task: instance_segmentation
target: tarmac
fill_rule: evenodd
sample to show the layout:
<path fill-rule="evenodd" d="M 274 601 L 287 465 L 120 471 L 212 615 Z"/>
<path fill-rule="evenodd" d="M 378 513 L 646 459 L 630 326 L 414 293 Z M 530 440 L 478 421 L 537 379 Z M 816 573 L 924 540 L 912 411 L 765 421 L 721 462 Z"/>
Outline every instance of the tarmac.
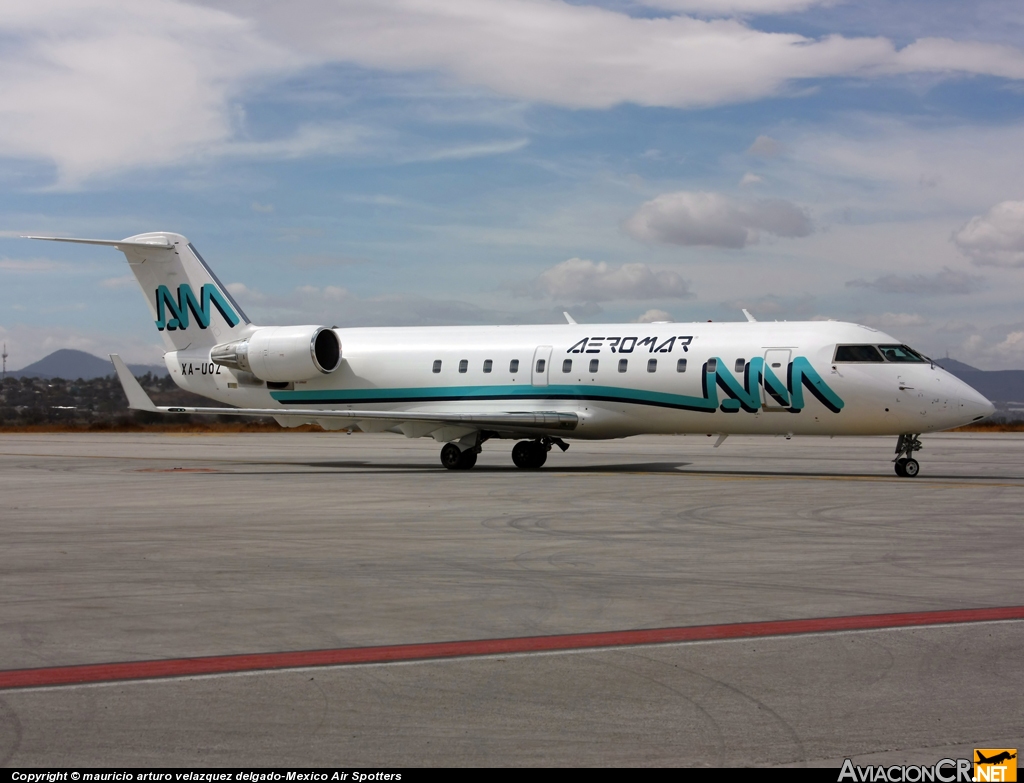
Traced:
<path fill-rule="evenodd" d="M 0 688 L 0 765 L 11 767 L 104 766 L 330 766 L 340 768 L 442 765 L 751 765 L 930 764 L 986 748 L 1023 746 L 1024 619 L 915 625 L 895 620 L 886 627 L 655 644 L 579 645 L 561 650 L 471 654 L 330 666 L 228 670 L 215 675 L 128 679 L 115 667 L 93 684 L 47 685 L 52 674 L 72 666 L 616 632 L 736 624 L 1024 606 L 1024 436 L 1013 434 L 926 435 L 918 479 L 899 479 L 891 469 L 895 438 L 730 438 L 718 449 L 708 437 L 642 437 L 619 441 L 574 443 L 566 454 L 555 449 L 541 471 L 516 470 L 510 459 L 511 442 L 488 442 L 473 471 L 444 471 L 436 443 L 390 435 L 283 432 L 228 435 L 110 434 L 2 434 L 0 442 L 0 670 L 39 670 L 39 685 Z"/>

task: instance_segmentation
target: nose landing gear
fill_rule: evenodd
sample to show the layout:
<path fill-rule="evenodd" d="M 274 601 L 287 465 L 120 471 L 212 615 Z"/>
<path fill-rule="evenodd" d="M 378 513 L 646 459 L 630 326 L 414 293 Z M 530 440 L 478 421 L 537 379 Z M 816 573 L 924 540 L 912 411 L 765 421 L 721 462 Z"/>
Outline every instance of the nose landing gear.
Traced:
<path fill-rule="evenodd" d="M 913 458 L 913 453 L 921 449 L 922 445 L 918 435 L 899 435 L 895 453 L 894 466 L 896 474 L 901 477 L 916 477 L 919 473 L 920 467 L 918 461 Z"/>

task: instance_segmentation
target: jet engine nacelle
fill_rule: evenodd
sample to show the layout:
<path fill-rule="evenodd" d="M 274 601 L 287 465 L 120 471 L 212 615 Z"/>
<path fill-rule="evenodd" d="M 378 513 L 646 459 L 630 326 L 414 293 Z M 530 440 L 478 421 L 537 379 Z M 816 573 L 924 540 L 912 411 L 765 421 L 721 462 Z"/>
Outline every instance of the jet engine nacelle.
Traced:
<path fill-rule="evenodd" d="M 309 380 L 337 369 L 341 362 L 341 343 L 336 333 L 330 328 L 314 326 L 261 327 L 246 339 L 217 345 L 211 349 L 211 361 L 217 364 L 250 373 L 263 381 L 286 382 Z"/>

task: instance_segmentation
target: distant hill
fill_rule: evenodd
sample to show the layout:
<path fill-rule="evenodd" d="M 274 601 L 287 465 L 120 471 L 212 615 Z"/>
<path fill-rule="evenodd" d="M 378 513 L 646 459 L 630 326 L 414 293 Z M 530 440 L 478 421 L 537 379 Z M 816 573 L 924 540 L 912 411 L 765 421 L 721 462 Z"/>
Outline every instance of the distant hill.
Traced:
<path fill-rule="evenodd" d="M 936 360 L 936 364 L 942 367 L 971 386 L 990 400 L 997 403 L 1013 402 L 1024 403 L 1024 370 L 983 371 L 953 359 L 944 358 Z"/>
<path fill-rule="evenodd" d="M 946 357 L 947 358 L 936 359 L 935 363 L 944 369 L 955 375 L 962 372 L 986 372 L 954 359 Z"/>
<path fill-rule="evenodd" d="M 82 379 L 87 380 L 115 374 L 110 361 L 79 350 L 69 349 L 61 349 L 20 370 L 9 372 L 9 376 L 15 378 L 62 378 L 68 380 Z M 157 376 L 168 376 L 167 368 L 162 365 L 128 365 L 134 375 L 141 376 L 149 372 Z"/>

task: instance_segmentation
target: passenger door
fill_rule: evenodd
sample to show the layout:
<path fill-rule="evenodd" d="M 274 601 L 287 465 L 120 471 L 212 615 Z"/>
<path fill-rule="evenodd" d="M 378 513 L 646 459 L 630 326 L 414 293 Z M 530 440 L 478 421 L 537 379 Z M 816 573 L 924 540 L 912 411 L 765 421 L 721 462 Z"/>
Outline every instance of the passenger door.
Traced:
<path fill-rule="evenodd" d="M 779 382 L 775 392 L 787 389 L 788 367 L 792 351 L 788 349 L 767 349 L 764 358 L 765 369 L 762 375 L 762 399 L 763 407 L 768 410 L 783 410 L 789 408 L 788 404 L 783 406 L 769 391 L 770 385 L 768 377 L 769 370 Z M 784 399 L 788 399 L 788 392 L 782 395 Z"/>

